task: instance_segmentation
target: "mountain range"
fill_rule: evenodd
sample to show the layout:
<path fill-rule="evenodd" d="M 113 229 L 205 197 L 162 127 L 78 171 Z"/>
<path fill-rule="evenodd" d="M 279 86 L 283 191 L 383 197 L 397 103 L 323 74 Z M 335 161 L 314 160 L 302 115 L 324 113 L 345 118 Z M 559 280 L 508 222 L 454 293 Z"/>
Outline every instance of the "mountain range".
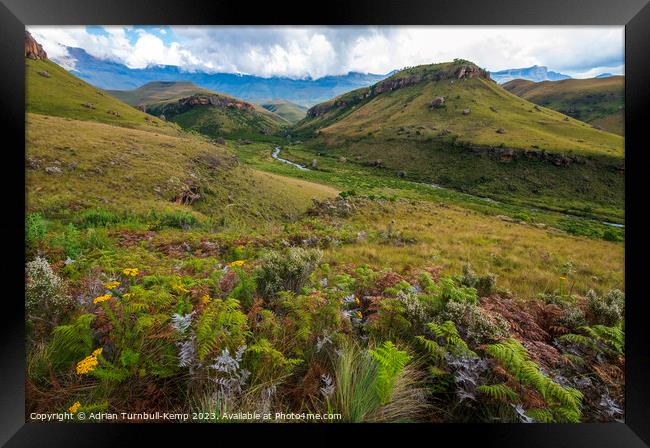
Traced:
<path fill-rule="evenodd" d="M 316 79 L 309 78 L 295 79 L 284 77 L 273 77 L 265 78 L 253 75 L 226 73 L 210 73 L 185 71 L 176 66 L 163 65 L 151 66 L 141 69 L 135 69 L 119 63 L 94 57 L 81 48 L 68 47 L 68 56 L 64 59 L 53 58 L 54 61 L 71 67 L 71 73 L 91 84 L 104 89 L 117 90 L 128 90 L 138 88 L 150 81 L 190 81 L 201 87 L 234 96 L 247 101 L 263 104 L 271 100 L 283 99 L 302 106 L 308 107 L 354 89 L 368 86 L 385 78 L 391 74 L 367 74 L 352 72 L 345 75 L 327 76 Z"/>
<path fill-rule="evenodd" d="M 490 73 L 491 78 L 500 84 L 516 79 L 523 79 L 537 82 L 550 80 L 553 81 L 557 80 L 570 79 L 571 77 L 567 75 L 549 70 L 546 66 L 542 66 L 534 65 L 535 66 L 524 68 L 517 68 L 507 69 Z"/>

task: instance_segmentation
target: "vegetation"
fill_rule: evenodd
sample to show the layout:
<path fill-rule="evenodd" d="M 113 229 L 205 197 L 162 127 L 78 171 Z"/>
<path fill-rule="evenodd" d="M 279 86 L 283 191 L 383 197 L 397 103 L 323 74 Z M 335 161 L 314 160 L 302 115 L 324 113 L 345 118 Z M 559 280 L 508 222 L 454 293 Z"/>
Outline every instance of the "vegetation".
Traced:
<path fill-rule="evenodd" d="M 571 79 L 559 81 L 546 81 L 537 83 L 518 79 L 503 84 L 503 88 L 520 97 L 539 105 L 555 110 L 579 120 L 589 123 L 610 132 L 620 135 L 624 135 L 624 76 L 612 76 L 604 78 L 580 79 Z"/>
<path fill-rule="evenodd" d="M 623 221 L 615 200 L 603 199 L 600 208 L 572 210 L 580 216 L 565 215 L 567 206 L 544 197 L 545 209 L 533 208 L 516 194 L 500 203 L 452 189 L 436 188 L 383 168 L 341 159 L 348 153 L 317 149 L 321 137 L 299 144 L 286 128 L 274 135 L 252 134 L 248 143 L 234 137 L 220 141 L 180 128 L 142 113 L 106 95 L 100 97 L 125 111 L 120 117 L 98 115 L 98 109 L 77 109 L 64 89 L 78 86 L 80 95 L 90 95 L 87 85 L 54 66 L 48 79 L 28 68 L 28 87 L 61 79 L 59 90 L 42 95 L 28 94 L 26 216 L 27 412 L 196 412 L 203 421 L 260 421 L 254 415 L 270 414 L 272 421 L 291 422 L 304 413 L 347 422 L 550 422 L 609 421 L 623 418 L 624 314 L 623 229 L 587 218 L 597 216 Z M 480 78 L 456 82 L 491 92 L 512 103 L 514 97 Z M 376 100 L 421 87 L 413 86 L 380 94 L 349 113 L 351 117 Z M 310 168 L 303 171 L 272 157 L 275 146 L 282 146 L 281 156 Z M 595 138 L 590 127 L 574 122 L 577 132 Z M 394 80 L 421 74 L 418 67 L 399 73 Z M 540 120 L 555 119 L 556 113 L 543 109 Z M 47 61 L 28 61 L 28 67 L 54 65 Z M 186 86 L 175 85 L 174 95 L 187 95 Z M 619 137 L 599 139 L 602 149 Z M 441 68 L 447 74 L 466 60 Z M 440 67 L 422 76 L 437 77 Z"/>

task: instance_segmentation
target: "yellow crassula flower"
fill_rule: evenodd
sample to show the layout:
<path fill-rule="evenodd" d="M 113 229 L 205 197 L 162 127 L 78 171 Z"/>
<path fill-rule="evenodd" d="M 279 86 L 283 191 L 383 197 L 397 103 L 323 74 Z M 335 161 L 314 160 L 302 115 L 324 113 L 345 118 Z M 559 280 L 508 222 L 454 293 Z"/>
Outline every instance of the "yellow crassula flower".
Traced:
<path fill-rule="evenodd" d="M 85 358 L 77 363 L 76 370 L 77 374 L 82 375 L 89 373 L 94 370 L 94 368 L 98 365 L 98 361 L 96 357 L 92 355 Z"/>
<path fill-rule="evenodd" d="M 77 412 L 81 405 L 80 402 L 76 401 L 68 410 L 69 412 L 74 414 L 75 413 Z"/>
<path fill-rule="evenodd" d="M 103 349 L 104 348 L 100 348 L 102 347 L 96 349 L 92 352 L 91 356 L 96 357 L 102 353 Z"/>
<path fill-rule="evenodd" d="M 128 276 L 134 277 L 138 275 L 139 271 L 138 268 L 125 268 L 123 271 L 124 274 Z"/>
<path fill-rule="evenodd" d="M 360 320 L 362 317 L 362 313 L 359 311 L 358 312 L 357 310 L 356 315 Z"/>
<path fill-rule="evenodd" d="M 112 281 L 105 284 L 105 287 L 110 290 L 117 288 L 120 284 L 120 282 L 116 281 Z"/>
<path fill-rule="evenodd" d="M 227 266 L 232 267 L 240 267 L 244 265 L 245 264 L 245 260 L 237 260 L 232 262 Z"/>
<path fill-rule="evenodd" d="M 110 294 L 106 294 L 102 296 L 100 296 L 98 297 L 93 300 L 93 304 L 97 304 L 108 300 L 112 298 L 112 295 Z"/>

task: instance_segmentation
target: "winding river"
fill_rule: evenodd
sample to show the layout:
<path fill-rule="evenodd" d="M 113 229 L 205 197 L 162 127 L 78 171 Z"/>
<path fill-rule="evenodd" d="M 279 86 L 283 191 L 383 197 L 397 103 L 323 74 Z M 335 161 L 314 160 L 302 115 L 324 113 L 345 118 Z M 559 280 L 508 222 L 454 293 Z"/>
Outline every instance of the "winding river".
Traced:
<path fill-rule="evenodd" d="M 273 158 L 279 161 L 293 166 L 301 170 L 310 171 L 307 167 L 301 165 L 280 157 L 279 155 L 281 150 L 281 146 L 276 146 L 271 154 Z M 591 219 L 580 216 L 567 213 L 555 212 L 568 217 L 590 221 Z M 624 224 L 613 223 L 604 221 L 599 222 L 610 227 L 625 228 Z M 501 202 L 488 198 L 479 196 L 471 195 L 467 193 L 462 193 L 488 202 L 499 203 Z M 446 189 L 446 188 L 436 184 L 430 184 L 413 182 L 413 183 L 439 189 Z M 544 211 L 536 208 L 530 208 L 531 210 L 538 211 Z"/>

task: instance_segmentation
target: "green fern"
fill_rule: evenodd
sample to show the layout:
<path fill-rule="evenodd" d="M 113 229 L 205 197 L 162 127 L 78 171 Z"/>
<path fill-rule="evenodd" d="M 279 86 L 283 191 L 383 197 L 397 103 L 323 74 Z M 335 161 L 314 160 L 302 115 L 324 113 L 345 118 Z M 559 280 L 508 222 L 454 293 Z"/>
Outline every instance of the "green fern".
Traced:
<path fill-rule="evenodd" d="M 538 391 L 550 406 L 555 417 L 561 422 L 579 422 L 582 394 L 576 389 L 560 386 L 542 373 L 536 363 L 531 361 L 525 348 L 515 339 L 511 339 L 487 346 L 486 353 L 502 365 L 514 377 L 522 384 L 531 386 Z"/>
<path fill-rule="evenodd" d="M 375 388 L 379 397 L 381 404 L 389 403 L 396 380 L 411 359 L 410 355 L 404 351 L 399 350 L 391 341 L 385 341 L 382 345 L 368 351 L 370 352 L 378 366 L 377 375 L 375 383 Z"/>
<path fill-rule="evenodd" d="M 196 329 L 197 351 L 199 359 L 203 360 L 211 353 L 217 352 L 227 347 L 233 352 L 240 346 L 244 344 L 246 337 L 251 334 L 248 328 L 246 315 L 240 309 L 239 302 L 234 299 L 215 299 L 202 314 L 198 320 Z"/>
<path fill-rule="evenodd" d="M 64 368 L 91 352 L 93 348 L 93 339 L 92 330 L 90 326 L 95 317 L 95 314 L 84 314 L 77 317 L 72 323 L 55 327 L 53 331 L 53 338 L 48 351 L 52 363 L 55 368 Z"/>
<path fill-rule="evenodd" d="M 560 339 L 570 342 L 585 348 L 590 349 L 598 353 L 609 354 L 615 354 L 624 355 L 624 332 L 620 326 L 609 327 L 602 325 L 595 325 L 590 327 L 585 325 L 577 329 L 583 334 L 567 334 L 560 337 Z"/>
<path fill-rule="evenodd" d="M 477 387 L 476 390 L 480 393 L 488 397 L 493 400 L 507 402 L 513 402 L 518 400 L 518 394 L 504 383 L 489 385 L 482 385 Z"/>
<path fill-rule="evenodd" d="M 470 350 L 465 341 L 461 338 L 455 325 L 452 321 L 446 321 L 441 324 L 429 323 L 427 326 L 437 338 L 442 338 L 445 342 L 444 348 L 451 353 L 455 355 L 470 356 L 475 356 L 474 352 Z"/>

